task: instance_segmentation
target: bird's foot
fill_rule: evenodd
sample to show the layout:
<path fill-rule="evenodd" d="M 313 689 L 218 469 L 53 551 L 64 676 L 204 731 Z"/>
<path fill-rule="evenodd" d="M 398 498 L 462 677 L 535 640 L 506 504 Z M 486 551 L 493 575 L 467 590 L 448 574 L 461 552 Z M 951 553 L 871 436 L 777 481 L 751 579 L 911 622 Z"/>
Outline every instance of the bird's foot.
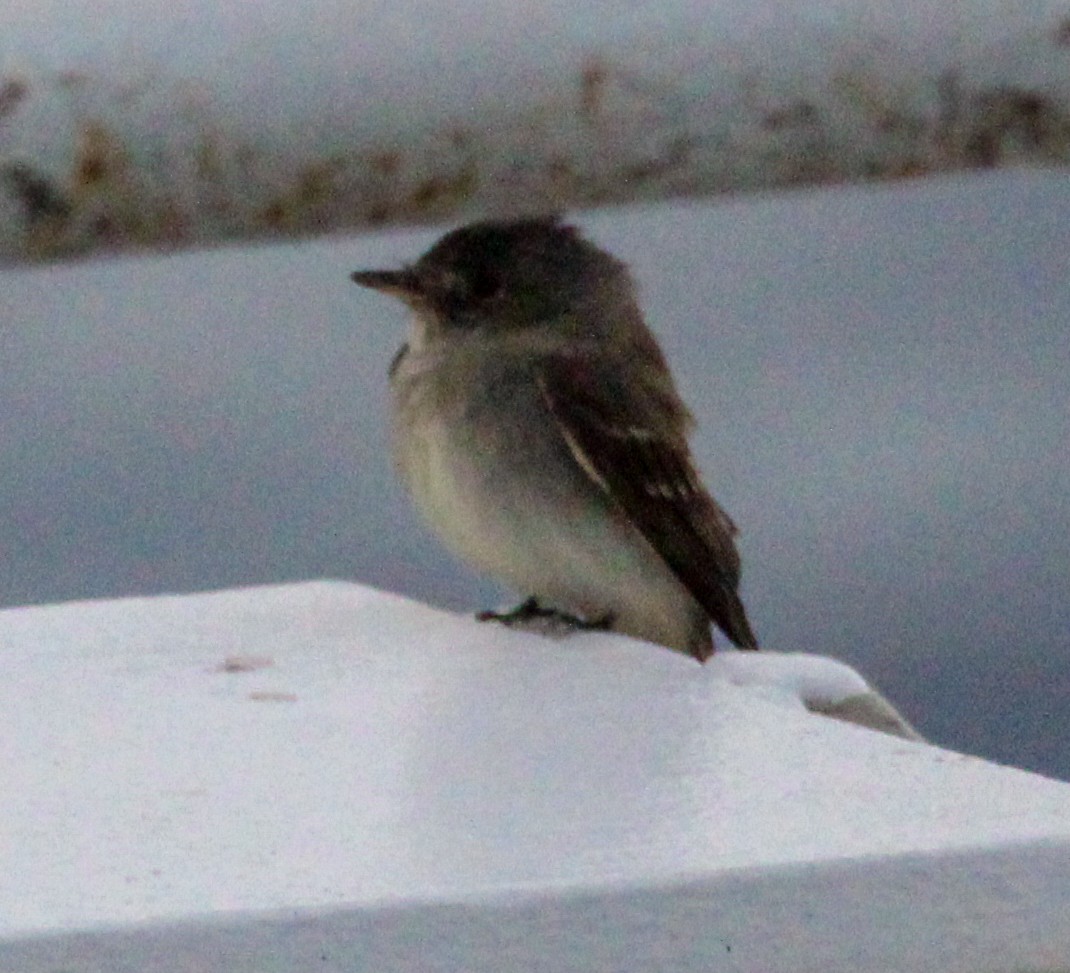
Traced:
<path fill-rule="evenodd" d="M 552 611 L 541 606 L 536 597 L 531 596 L 508 612 L 497 612 L 489 610 L 481 611 L 476 614 L 476 619 L 483 622 L 490 621 L 495 621 L 509 626 L 547 617 Z"/>
<path fill-rule="evenodd" d="M 510 611 L 502 613 L 491 611 L 482 611 L 476 614 L 477 621 L 495 621 L 510 627 L 527 625 L 537 621 L 566 627 L 572 630 L 588 630 L 603 631 L 611 629 L 614 618 L 611 613 L 596 619 L 588 620 L 557 609 L 542 606 L 535 596 L 531 596 Z"/>

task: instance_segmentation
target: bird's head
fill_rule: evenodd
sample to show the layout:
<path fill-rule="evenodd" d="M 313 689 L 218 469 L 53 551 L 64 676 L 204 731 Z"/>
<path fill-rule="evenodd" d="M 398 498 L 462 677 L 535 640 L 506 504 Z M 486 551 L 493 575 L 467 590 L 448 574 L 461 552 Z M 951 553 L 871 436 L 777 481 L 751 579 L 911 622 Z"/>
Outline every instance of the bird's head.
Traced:
<path fill-rule="evenodd" d="M 538 326 L 576 312 L 603 288 L 620 278 L 627 285 L 627 271 L 621 263 L 583 239 L 574 227 L 560 223 L 556 216 L 475 223 L 448 233 L 412 265 L 396 270 L 356 271 L 351 278 L 357 283 L 395 296 L 413 308 L 429 339 L 473 332 L 507 332 Z"/>

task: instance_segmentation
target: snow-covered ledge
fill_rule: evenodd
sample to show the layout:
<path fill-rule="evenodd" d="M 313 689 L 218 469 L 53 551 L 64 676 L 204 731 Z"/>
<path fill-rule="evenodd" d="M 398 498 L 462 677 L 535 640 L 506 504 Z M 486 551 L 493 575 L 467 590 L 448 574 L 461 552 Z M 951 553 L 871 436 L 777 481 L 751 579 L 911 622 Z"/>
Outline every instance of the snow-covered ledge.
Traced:
<path fill-rule="evenodd" d="M 952 971 L 1059 970 L 1070 966 L 1070 785 L 807 713 L 791 685 L 812 697 L 855 685 L 853 676 L 826 677 L 828 663 L 728 655 L 708 666 L 619 637 L 591 634 L 558 641 L 492 627 L 355 585 L 321 582 L 210 594 L 25 608 L 0 612 L 3 867 L 0 871 L 0 970 L 24 973 L 355 971 L 519 970 Z"/>

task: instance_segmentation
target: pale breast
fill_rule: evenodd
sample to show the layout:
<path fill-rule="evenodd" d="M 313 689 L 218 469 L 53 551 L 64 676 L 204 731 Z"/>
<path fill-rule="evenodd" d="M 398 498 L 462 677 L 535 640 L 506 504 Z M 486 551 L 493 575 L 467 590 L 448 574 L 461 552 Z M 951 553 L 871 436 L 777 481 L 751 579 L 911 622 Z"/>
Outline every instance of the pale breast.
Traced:
<path fill-rule="evenodd" d="M 479 406 L 471 394 L 481 379 L 471 363 L 430 358 L 409 354 L 400 362 L 392 381 L 394 403 L 393 430 L 394 459 L 397 469 L 422 516 L 452 550 L 479 569 L 496 575 L 503 572 L 503 552 L 516 545 L 514 517 L 502 492 L 502 444 L 486 434 L 487 428 L 479 423 Z"/>

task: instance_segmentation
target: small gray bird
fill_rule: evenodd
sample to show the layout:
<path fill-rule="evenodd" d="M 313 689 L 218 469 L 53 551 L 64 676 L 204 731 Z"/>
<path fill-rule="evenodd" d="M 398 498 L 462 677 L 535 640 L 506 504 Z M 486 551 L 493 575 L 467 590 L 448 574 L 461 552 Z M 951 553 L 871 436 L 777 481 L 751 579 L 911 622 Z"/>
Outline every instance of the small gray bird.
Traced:
<path fill-rule="evenodd" d="M 712 653 L 711 619 L 739 648 L 758 648 L 739 596 L 740 560 L 733 541 L 735 525 L 704 488 L 694 467 L 686 437 L 692 420 L 677 392 L 662 353 L 643 320 L 627 267 L 554 218 L 474 223 L 446 235 L 415 263 L 400 270 L 355 272 L 353 281 L 399 298 L 414 311 L 411 333 L 390 366 L 396 464 L 419 509 L 449 547 L 477 568 L 532 596 L 510 615 L 482 614 L 505 621 L 560 612 L 706 660 Z"/>

